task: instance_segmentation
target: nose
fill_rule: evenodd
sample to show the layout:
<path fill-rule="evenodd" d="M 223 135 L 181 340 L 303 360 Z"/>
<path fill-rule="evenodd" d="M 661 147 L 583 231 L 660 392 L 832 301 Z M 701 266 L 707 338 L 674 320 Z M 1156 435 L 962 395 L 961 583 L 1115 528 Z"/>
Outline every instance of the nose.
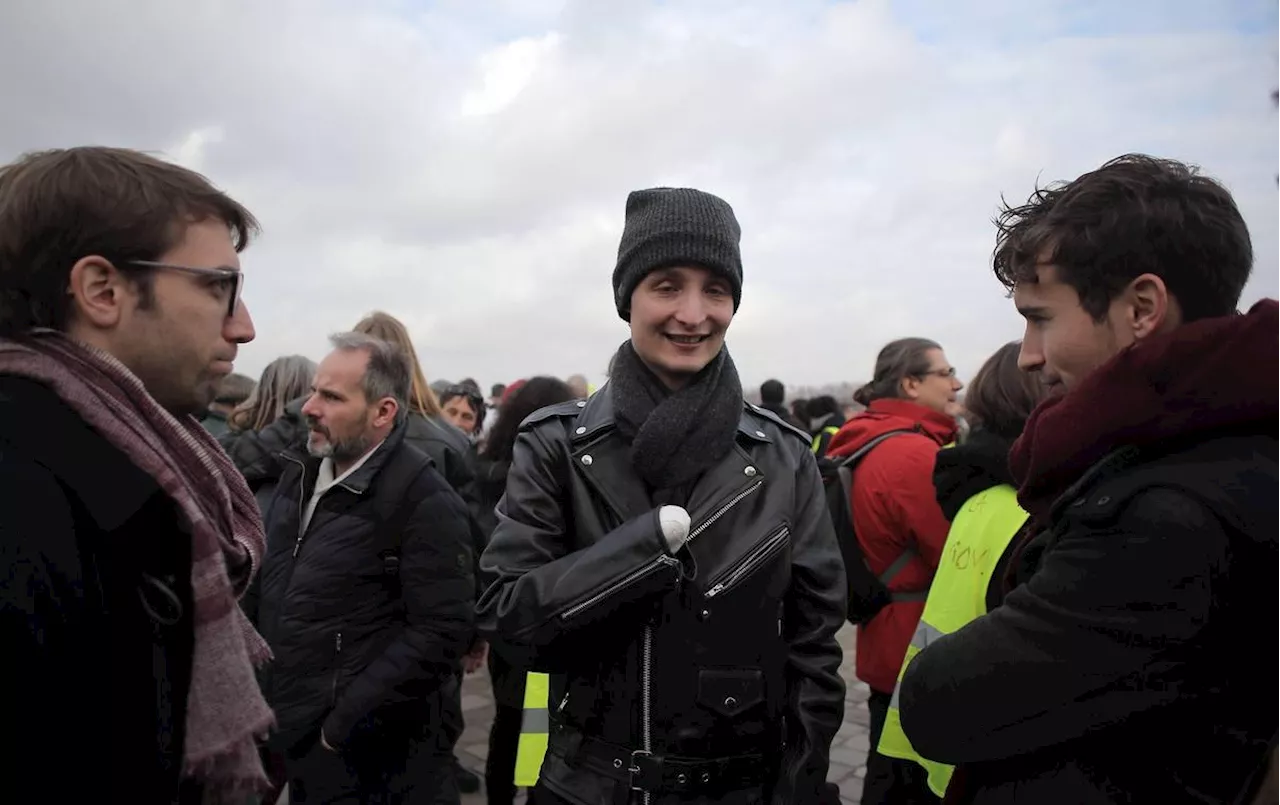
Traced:
<path fill-rule="evenodd" d="M 674 316 L 679 323 L 689 328 L 697 328 L 706 318 L 706 307 L 701 293 L 683 293 L 680 297 Z"/>
<path fill-rule="evenodd" d="M 312 393 L 308 398 L 302 407 L 301 411 L 304 416 L 318 419 L 319 413 L 316 403 L 318 394 Z"/>
<path fill-rule="evenodd" d="M 1019 352 L 1018 361 L 1018 366 L 1022 371 L 1029 372 L 1039 371 L 1044 366 L 1044 358 L 1039 345 L 1031 336 L 1031 328 L 1028 327 Z"/>
<path fill-rule="evenodd" d="M 236 305 L 233 314 L 224 320 L 223 335 L 228 342 L 235 343 L 247 343 L 253 341 L 256 337 L 256 331 L 250 314 L 244 302 L 240 299 Z"/>
<path fill-rule="evenodd" d="M 957 392 L 963 389 L 966 385 L 956 376 L 952 376 L 952 387 L 954 392 Z"/>

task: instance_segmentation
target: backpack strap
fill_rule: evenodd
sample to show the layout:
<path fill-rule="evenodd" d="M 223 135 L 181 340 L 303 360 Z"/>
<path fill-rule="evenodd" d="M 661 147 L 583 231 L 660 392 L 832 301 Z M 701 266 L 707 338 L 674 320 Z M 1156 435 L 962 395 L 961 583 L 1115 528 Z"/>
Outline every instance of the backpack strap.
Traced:
<path fill-rule="evenodd" d="M 380 554 L 383 562 L 385 577 L 399 581 L 400 557 L 404 532 L 416 508 L 417 500 L 409 500 L 409 492 L 426 466 L 411 467 L 407 451 L 419 452 L 411 445 L 403 444 L 398 448 L 396 457 L 379 473 L 379 480 L 389 478 L 393 483 L 389 485 L 380 484 L 374 491 L 375 528 L 380 535 L 386 535 Z"/>
<path fill-rule="evenodd" d="M 852 493 L 853 471 L 858 463 L 875 447 L 888 439 L 905 434 L 919 433 L 921 428 L 917 427 L 887 431 L 871 440 L 841 462 L 837 470 L 842 487 Z M 878 576 L 879 581 L 886 586 L 904 570 L 913 558 L 919 555 L 915 546 L 911 545 L 895 558 Z M 891 591 L 891 600 L 895 602 L 904 601 L 923 601 L 927 599 L 928 589 L 915 591 Z"/>

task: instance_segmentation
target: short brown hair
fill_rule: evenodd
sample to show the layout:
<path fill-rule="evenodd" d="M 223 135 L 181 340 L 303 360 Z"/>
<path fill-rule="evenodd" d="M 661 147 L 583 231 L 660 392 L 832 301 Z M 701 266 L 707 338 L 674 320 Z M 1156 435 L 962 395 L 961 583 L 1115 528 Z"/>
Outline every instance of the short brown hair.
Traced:
<path fill-rule="evenodd" d="M 964 409 L 973 416 L 976 426 L 1010 441 L 1020 436 L 1030 415 L 1044 398 L 1046 391 L 1039 372 L 1024 372 L 1017 365 L 1022 342 L 1014 341 L 1004 345 L 987 360 L 970 382 L 964 398 Z"/>
<path fill-rule="evenodd" d="M 29 153 L 0 169 L 0 335 L 15 335 L 39 326 L 65 330 L 70 307 L 66 291 L 70 268 L 85 256 L 98 255 L 112 261 L 155 260 L 178 243 L 188 223 L 216 219 L 228 224 L 237 251 L 243 250 L 260 227 L 250 212 L 216 188 L 201 174 L 134 150 L 103 147 L 80 147 Z M 149 274 L 135 275 L 144 295 L 149 292 Z"/>
<path fill-rule="evenodd" d="M 1130 153 L 1114 159 L 1068 183 L 1059 183 L 1035 190 L 1023 206 L 1004 205 L 995 222 L 999 233 L 992 263 L 997 278 L 1011 291 L 1018 282 L 1036 283 L 1040 264 L 1053 263 L 1062 282 L 1076 289 L 1082 307 L 1098 322 L 1105 318 L 1111 301 L 1135 278 L 1147 272 L 1160 277 L 1177 300 L 1186 322 L 1233 313 L 1253 267 L 1253 253 L 1248 229 L 1228 189 L 1189 164 Z"/>

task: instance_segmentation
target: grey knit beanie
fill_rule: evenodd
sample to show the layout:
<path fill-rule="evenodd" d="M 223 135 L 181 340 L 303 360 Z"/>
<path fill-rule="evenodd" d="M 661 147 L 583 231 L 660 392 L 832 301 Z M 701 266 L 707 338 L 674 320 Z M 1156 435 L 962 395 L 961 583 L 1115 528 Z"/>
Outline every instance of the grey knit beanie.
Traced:
<path fill-rule="evenodd" d="M 701 266 L 727 280 L 731 286 L 735 313 L 740 303 L 743 272 L 739 248 L 741 231 L 731 206 L 716 196 L 690 188 L 652 188 L 631 192 L 626 203 L 625 223 L 612 280 L 617 311 L 624 320 L 629 321 L 631 297 L 637 285 L 651 271 L 664 267 L 684 264 Z"/>

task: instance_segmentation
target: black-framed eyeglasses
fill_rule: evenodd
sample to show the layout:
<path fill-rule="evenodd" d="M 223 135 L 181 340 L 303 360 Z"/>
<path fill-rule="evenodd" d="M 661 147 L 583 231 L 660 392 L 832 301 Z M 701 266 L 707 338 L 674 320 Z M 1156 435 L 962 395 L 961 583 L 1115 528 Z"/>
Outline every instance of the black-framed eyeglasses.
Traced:
<path fill-rule="evenodd" d="M 242 271 L 226 267 L 210 268 L 194 267 L 155 261 L 139 260 L 126 260 L 125 264 L 139 267 L 175 271 L 195 276 L 216 279 L 228 290 L 228 298 L 227 317 L 233 317 L 240 301 L 244 280 Z"/>

